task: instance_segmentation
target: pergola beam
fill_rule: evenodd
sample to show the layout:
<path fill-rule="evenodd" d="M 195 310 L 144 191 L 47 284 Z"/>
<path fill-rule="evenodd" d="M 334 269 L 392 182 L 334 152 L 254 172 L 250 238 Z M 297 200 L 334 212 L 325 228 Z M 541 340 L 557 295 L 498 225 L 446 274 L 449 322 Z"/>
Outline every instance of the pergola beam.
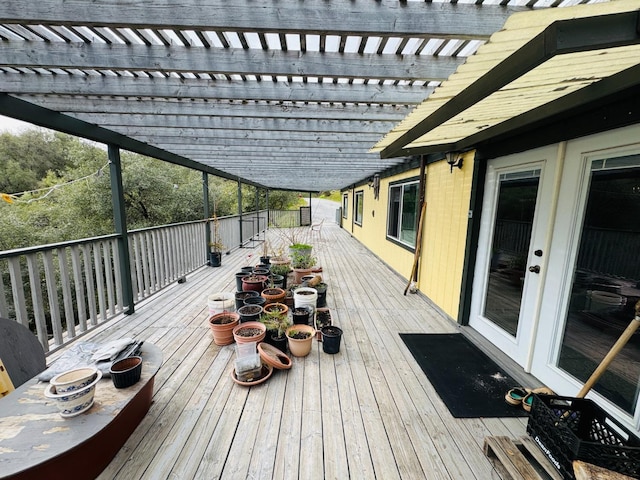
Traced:
<path fill-rule="evenodd" d="M 31 23 L 49 25 L 94 25 L 160 29 L 209 30 L 264 32 L 302 32 L 308 34 L 331 34 L 374 36 L 435 36 L 441 38 L 485 39 L 503 26 L 509 15 L 526 8 L 495 5 L 484 5 L 413 2 L 399 2 L 395 0 L 382 0 L 374 2 L 333 2 L 330 7 L 322 0 L 306 0 L 302 2 L 280 2 L 276 4 L 269 0 L 181 0 L 178 6 L 173 0 L 141 0 L 129 2 L 114 1 L 88 2 L 84 0 L 40 0 L 32 2 L 0 2 L 0 23 Z"/>
<path fill-rule="evenodd" d="M 147 71 L 239 75 L 324 77 L 358 79 L 381 79 L 435 81 L 443 81 L 463 62 L 465 58 L 423 56 L 417 55 L 383 55 L 350 53 L 278 51 L 254 49 L 235 49 L 153 45 L 117 45 L 54 42 L 42 42 L 35 45 L 31 42 L 1 42 L 0 47 L 0 66 L 31 68 L 48 68 L 123 71 Z"/>
<path fill-rule="evenodd" d="M 406 105 L 417 105 L 433 92 L 434 87 L 416 86 L 340 83 L 336 84 L 291 82 L 286 84 L 282 82 L 231 82 L 220 80 L 209 80 L 199 79 L 123 77 L 92 75 L 85 76 L 73 75 L 27 75 L 12 73 L 0 74 L 0 91 L 28 95 L 63 95 L 136 97 L 140 99 L 155 98 L 216 99 L 246 101 L 250 100 L 273 101 L 383 104 Z"/>
<path fill-rule="evenodd" d="M 170 101 L 158 99 L 138 100 L 134 99 L 90 98 L 77 96 L 71 97 L 25 97 L 21 98 L 46 108 L 66 113 L 144 114 L 234 117 L 326 119 L 389 121 L 400 121 L 411 111 L 411 107 L 396 105 L 362 105 L 283 103 L 244 103 L 215 100 L 208 101 L 174 100 Z"/>
<path fill-rule="evenodd" d="M 259 130 L 294 132 L 302 129 L 315 132 L 370 133 L 385 132 L 394 127 L 396 122 L 357 120 L 328 120 L 257 118 L 168 116 L 125 114 L 96 114 L 74 113 L 70 116 L 92 123 L 115 129 L 124 126 L 144 126 L 148 128 L 156 127 L 197 129 L 246 130 L 252 131 Z"/>

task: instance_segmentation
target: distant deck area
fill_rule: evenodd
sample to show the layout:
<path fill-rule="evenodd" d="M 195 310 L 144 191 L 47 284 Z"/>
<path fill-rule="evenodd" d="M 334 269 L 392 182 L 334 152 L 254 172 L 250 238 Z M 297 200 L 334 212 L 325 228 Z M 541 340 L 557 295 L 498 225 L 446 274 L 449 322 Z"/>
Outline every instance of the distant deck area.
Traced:
<path fill-rule="evenodd" d="M 156 377 L 154 399 L 150 411 L 102 475 L 100 479 L 326 479 L 500 479 L 481 449 L 486 435 L 522 436 L 525 430 L 525 418 L 453 419 L 397 333 L 455 332 L 458 327 L 435 311 L 420 295 L 402 295 L 406 283 L 337 225 L 325 222 L 321 241 L 314 239 L 314 252 L 324 270 L 322 274 L 328 285 L 327 303 L 335 323 L 345 331 L 339 355 L 327 355 L 315 340 L 310 356 L 293 359 L 293 369 L 275 372 L 267 382 L 250 388 L 239 386 L 229 378 L 235 356 L 234 346 L 215 346 L 208 324 L 207 295 L 221 291 L 235 292 L 235 272 L 247 262 L 247 254 L 252 254 L 251 264 L 257 263 L 262 247 L 240 249 L 223 257 L 221 268 L 205 267 L 140 304 L 133 315 L 113 320 L 82 340 L 103 340 L 127 336 L 155 343 L 163 351 L 164 363 Z"/>

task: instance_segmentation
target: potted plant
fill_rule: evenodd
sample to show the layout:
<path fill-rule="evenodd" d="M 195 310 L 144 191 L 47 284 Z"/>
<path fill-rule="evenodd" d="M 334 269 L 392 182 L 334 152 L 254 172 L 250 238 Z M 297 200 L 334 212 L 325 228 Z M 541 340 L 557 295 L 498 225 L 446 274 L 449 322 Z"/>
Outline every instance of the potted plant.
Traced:
<path fill-rule="evenodd" d="M 212 219 L 213 231 L 213 235 L 212 240 L 208 243 L 209 249 L 209 265 L 213 267 L 221 267 L 221 261 L 222 251 L 224 251 L 225 247 L 222 241 L 219 230 L 219 221 L 217 216 L 214 212 Z"/>
<path fill-rule="evenodd" d="M 263 307 L 259 305 L 254 305 L 248 304 L 240 307 L 237 312 L 240 316 L 240 322 L 243 323 L 259 321 L 261 315 L 263 311 Z"/>
<path fill-rule="evenodd" d="M 310 353 L 312 346 L 312 341 L 315 334 L 315 330 L 312 326 L 306 325 L 292 325 L 286 329 L 286 334 L 290 351 L 292 355 L 300 357 L 306 356 Z"/>
<path fill-rule="evenodd" d="M 264 288 L 267 281 L 267 276 L 263 275 L 249 274 L 242 278 L 243 291 L 256 291 L 261 292 Z"/>
<path fill-rule="evenodd" d="M 309 253 L 303 253 L 297 250 L 292 253 L 291 258 L 291 265 L 293 269 L 296 283 L 302 283 L 302 277 L 311 273 L 312 267 L 316 264 L 316 259 Z"/>
<path fill-rule="evenodd" d="M 290 271 L 290 263 L 288 259 L 282 263 L 274 263 L 272 258 L 271 268 L 272 280 L 275 287 L 276 283 L 276 277 L 282 277 L 281 288 L 286 290 L 287 286 L 287 278 Z"/>
<path fill-rule="evenodd" d="M 239 314 L 232 312 L 222 312 L 210 317 L 208 322 L 214 338 L 214 343 L 217 345 L 228 345 L 234 342 L 233 330 L 239 323 Z"/>
<path fill-rule="evenodd" d="M 269 254 L 270 246 L 269 241 L 265 239 L 263 243 L 263 250 L 262 255 L 260 258 L 260 263 L 262 264 L 269 265 L 270 263 L 271 256 Z"/>
<path fill-rule="evenodd" d="M 266 337 L 266 341 L 280 350 L 286 353 L 287 345 L 287 339 L 285 333 L 287 328 L 291 326 L 291 322 L 286 312 L 283 312 L 279 310 L 272 310 L 270 311 L 265 311 L 261 317 L 261 322 L 265 324 L 268 334 Z"/>
<path fill-rule="evenodd" d="M 250 321 L 248 322 L 241 323 L 234 328 L 232 332 L 236 343 L 241 343 L 256 342 L 256 344 L 264 340 L 266 332 L 266 326 L 262 323 L 258 321 Z"/>
<path fill-rule="evenodd" d="M 332 325 L 332 320 L 330 312 L 328 308 L 317 308 L 315 316 L 315 327 L 318 333 L 317 338 L 318 341 L 322 341 L 322 337 L 321 334 L 322 328 Z"/>
<path fill-rule="evenodd" d="M 277 287 L 269 287 L 271 288 L 266 288 L 261 292 L 261 296 L 265 298 L 266 304 L 279 303 L 283 303 L 286 295 L 286 293 L 284 289 Z"/>

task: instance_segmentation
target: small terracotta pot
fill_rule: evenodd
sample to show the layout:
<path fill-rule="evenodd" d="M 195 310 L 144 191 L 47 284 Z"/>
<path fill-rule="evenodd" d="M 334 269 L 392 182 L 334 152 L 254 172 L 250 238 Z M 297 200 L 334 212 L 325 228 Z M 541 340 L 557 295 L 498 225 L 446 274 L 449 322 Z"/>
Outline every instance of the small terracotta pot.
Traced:
<path fill-rule="evenodd" d="M 255 321 L 248 321 L 250 322 L 245 322 L 238 325 L 233 329 L 233 337 L 237 343 L 243 343 L 254 342 L 258 343 L 264 340 L 266 333 L 266 327 L 263 323 Z M 250 329 L 254 329 L 260 331 L 254 335 L 250 336 L 245 336 L 240 334 L 240 330 L 247 330 Z"/>
<path fill-rule="evenodd" d="M 224 312 L 211 316 L 208 321 L 208 322 L 214 338 L 214 343 L 221 346 L 230 344 L 234 342 L 233 330 L 238 324 L 240 319 L 239 314 L 232 312 Z M 226 319 L 231 321 L 223 323 Z"/>
<path fill-rule="evenodd" d="M 289 308 L 286 304 L 282 303 L 270 303 L 272 304 L 265 305 L 263 308 L 265 312 L 265 313 L 274 311 L 278 311 L 285 314 L 288 314 Z"/>
<path fill-rule="evenodd" d="M 273 303 L 283 303 L 284 299 L 285 299 L 286 293 L 284 289 L 276 287 L 271 288 L 267 288 L 262 291 L 261 294 L 262 297 L 265 298 L 267 305 Z"/>

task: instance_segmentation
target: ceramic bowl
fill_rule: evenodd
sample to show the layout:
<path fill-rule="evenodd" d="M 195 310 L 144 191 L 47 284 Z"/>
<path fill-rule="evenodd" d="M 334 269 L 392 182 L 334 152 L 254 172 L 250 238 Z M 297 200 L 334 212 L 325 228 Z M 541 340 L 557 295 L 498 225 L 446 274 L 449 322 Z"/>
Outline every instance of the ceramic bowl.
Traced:
<path fill-rule="evenodd" d="M 54 400 L 62 417 L 72 417 L 81 414 L 90 408 L 94 404 L 95 389 L 96 385 L 102 377 L 102 372 L 96 369 L 95 377 L 92 382 L 79 389 L 61 393 L 58 393 L 56 386 L 50 383 L 45 389 L 44 393 L 45 397 Z"/>
<path fill-rule="evenodd" d="M 97 375 L 98 370 L 94 367 L 84 367 L 63 372 L 51 378 L 49 383 L 55 387 L 55 394 L 61 394 L 66 393 L 81 389 L 92 383 Z"/>
<path fill-rule="evenodd" d="M 138 356 L 130 356 L 113 363 L 110 369 L 110 372 L 113 383 L 116 388 L 126 388 L 132 386 L 140 380 L 142 368 L 142 357 Z"/>

